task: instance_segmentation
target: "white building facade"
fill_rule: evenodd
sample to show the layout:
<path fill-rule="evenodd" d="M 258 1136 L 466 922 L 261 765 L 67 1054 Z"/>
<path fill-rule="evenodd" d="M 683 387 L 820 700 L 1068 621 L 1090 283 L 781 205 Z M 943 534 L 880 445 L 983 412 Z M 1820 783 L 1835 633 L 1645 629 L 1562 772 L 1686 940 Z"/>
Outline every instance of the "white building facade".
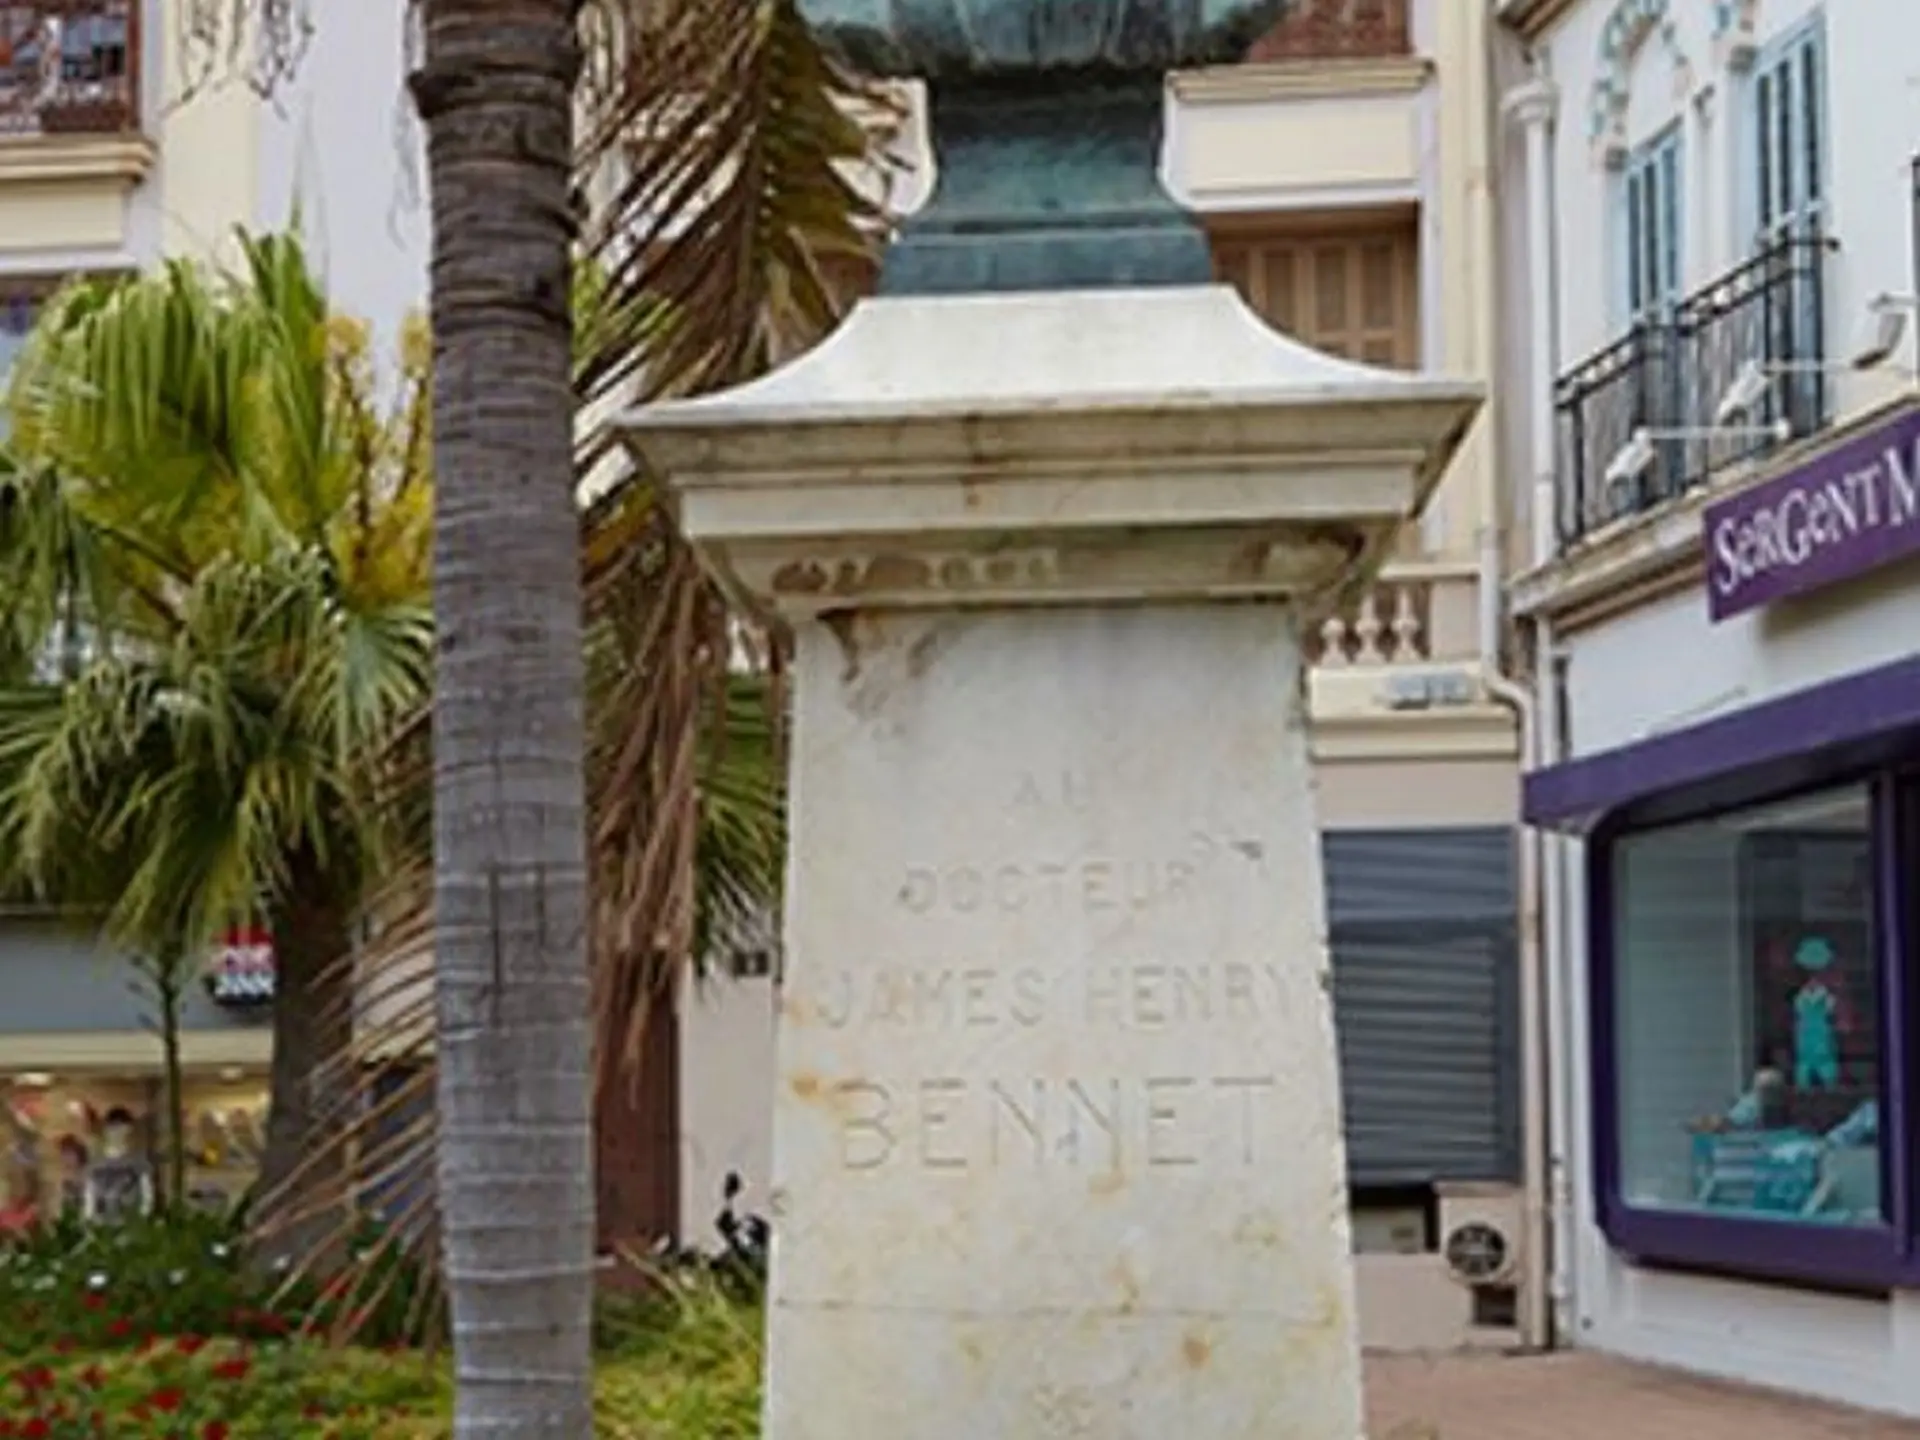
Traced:
<path fill-rule="evenodd" d="M 1501 81 L 1506 464 L 1530 486 L 1531 565 L 1509 588 L 1532 639 L 1535 704 L 1523 809 L 1538 838 L 1548 970 L 1541 1022 L 1551 1039 L 1553 1286 L 1563 1342 L 1903 1414 L 1920 1415 L 1920 1191 L 1910 1115 L 1920 1099 L 1920 934 L 1913 909 L 1920 733 L 1920 398 L 1914 382 L 1916 143 L 1920 141 L 1920 13 L 1901 0 L 1505 0 L 1495 66 Z"/>

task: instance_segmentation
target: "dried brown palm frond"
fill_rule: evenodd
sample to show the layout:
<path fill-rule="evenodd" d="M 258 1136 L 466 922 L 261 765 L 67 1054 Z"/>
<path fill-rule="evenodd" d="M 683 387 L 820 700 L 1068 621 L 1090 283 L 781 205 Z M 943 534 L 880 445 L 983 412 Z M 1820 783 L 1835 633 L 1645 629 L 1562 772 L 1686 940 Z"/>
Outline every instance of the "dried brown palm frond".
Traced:
<path fill-rule="evenodd" d="M 711 954 L 717 939 L 738 931 L 777 894 L 782 856 L 781 770 L 775 739 L 778 716 L 777 661 L 740 653 L 743 636 L 662 507 L 644 487 L 633 487 L 596 529 L 585 555 L 590 591 L 589 691 L 597 699 L 590 717 L 588 779 L 593 806 L 594 911 L 600 1085 L 637 1076 L 646 1024 L 656 999 Z"/>
<path fill-rule="evenodd" d="M 885 160 L 900 115 L 890 93 L 841 69 L 817 46 L 793 0 L 602 0 L 588 6 L 591 60 L 583 84 L 582 175 L 600 207 L 588 241 L 605 286 L 603 313 L 627 318 L 642 341 L 585 351 L 578 379 L 584 396 L 639 399 L 703 392 L 748 380 L 818 342 L 854 298 L 846 279 L 869 271 L 884 229 Z M 604 701 L 590 718 L 589 789 L 596 798 L 592 843 L 600 1085 L 636 1075 L 652 1001 L 702 958 L 708 937 L 735 928 L 754 905 L 770 903 L 779 875 L 778 837 L 756 833 L 754 815 L 780 821 L 774 731 L 780 697 L 776 645 L 733 615 L 677 530 L 650 477 L 635 475 L 614 486 L 587 516 L 583 565 L 593 637 L 589 684 Z M 606 473 L 606 436 L 583 437 L 581 475 Z M 742 651 L 763 663 L 759 685 L 741 679 Z"/>
<path fill-rule="evenodd" d="M 852 298 L 847 281 L 869 267 L 886 226 L 887 156 L 902 115 L 895 93 L 845 70 L 821 50 L 793 0 L 588 0 L 585 11 L 590 57 L 581 89 L 580 162 L 583 186 L 594 212 L 585 237 L 616 301 L 658 308 L 645 347 L 613 347 L 591 357 L 580 377 L 586 395 L 630 387 L 646 395 L 700 393 L 745 381 L 802 352 L 829 331 Z"/>

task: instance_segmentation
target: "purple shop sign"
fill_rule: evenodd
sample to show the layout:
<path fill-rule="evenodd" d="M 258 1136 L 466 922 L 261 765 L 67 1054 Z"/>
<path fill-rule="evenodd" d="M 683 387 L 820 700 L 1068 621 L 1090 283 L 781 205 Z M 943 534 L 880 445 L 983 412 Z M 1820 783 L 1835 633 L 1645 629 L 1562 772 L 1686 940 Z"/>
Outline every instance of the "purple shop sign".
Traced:
<path fill-rule="evenodd" d="M 1715 622 L 1783 599 L 1832 585 L 1920 551 L 1920 410 L 1914 410 L 1849 440 L 1774 479 L 1712 503 L 1703 514 L 1709 613 Z"/>

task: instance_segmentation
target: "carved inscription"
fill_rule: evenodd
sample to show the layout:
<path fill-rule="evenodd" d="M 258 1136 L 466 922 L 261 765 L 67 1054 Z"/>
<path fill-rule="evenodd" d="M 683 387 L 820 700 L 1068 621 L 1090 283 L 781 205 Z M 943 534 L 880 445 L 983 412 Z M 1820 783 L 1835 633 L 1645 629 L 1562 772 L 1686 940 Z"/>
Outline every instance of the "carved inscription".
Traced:
<path fill-rule="evenodd" d="M 867 1172 L 905 1165 L 931 1171 L 1056 1168 L 1097 1174 L 1273 1162 L 1263 1143 L 1279 1101 L 1273 1076 L 1192 1076 L 1168 1074 L 1121 1078 L 935 1076 L 898 1084 L 859 1079 L 835 1086 L 831 1104 L 839 1119 L 842 1164 L 848 1171 Z"/>
<path fill-rule="evenodd" d="M 1144 962 L 1118 965 L 1097 964 L 1065 973 L 1032 965 L 1007 969 L 986 965 L 882 966 L 843 970 L 831 976 L 796 1013 L 813 1016 L 832 1029 L 865 1026 L 948 1031 L 987 1031 L 1002 1028 L 1031 1029 L 1053 1020 L 1085 1026 L 1151 1031 L 1224 1020 L 1279 1019 L 1287 1009 L 1289 995 L 1280 966 L 1234 962 L 1186 964 Z"/>
<path fill-rule="evenodd" d="M 909 914 L 927 918 L 1081 914 L 1097 917 L 1190 907 L 1204 898 L 1205 882 L 1223 860 L 1237 859 L 1256 868 L 1264 863 L 1267 842 L 1256 838 L 1220 838 L 1197 829 L 1182 843 L 1145 857 L 1097 854 L 1020 855 L 905 865 L 895 886 L 894 902 Z M 1013 810 L 1054 808 L 1079 811 L 1089 805 L 1084 780 L 1068 774 L 1043 787 L 1035 777 L 1027 776 L 1013 802 Z"/>
<path fill-rule="evenodd" d="M 1084 772 L 1068 769 L 1057 772 L 1024 772 L 1014 788 L 1012 807 L 1016 810 L 1046 810 L 1054 807 L 1077 813 L 1084 813 L 1089 806 L 1092 787 L 1090 779 Z"/>
<path fill-rule="evenodd" d="M 962 864 L 945 867 L 915 866 L 907 868 L 896 895 L 901 906 L 915 915 L 1081 911 L 1088 914 L 1144 910 L 1184 903 L 1192 898 L 1195 865 L 1185 857 L 1144 860 L 1098 858 L 1047 860 L 1026 863 Z"/>
<path fill-rule="evenodd" d="M 1266 844 L 1174 828 L 1164 847 L 1143 856 L 1062 849 L 904 864 L 895 874 L 892 903 L 954 947 L 909 945 L 914 961 L 853 964 L 795 986 L 784 1002 L 790 1020 L 835 1031 L 868 1032 L 870 1044 L 856 1044 L 879 1073 L 790 1076 L 791 1094 L 832 1121 L 840 1164 L 849 1172 L 1086 1172 L 1099 1185 L 1124 1176 L 1281 1163 L 1273 1135 L 1286 1133 L 1278 1080 L 1258 1059 L 1245 1071 L 1208 1037 L 1290 1032 L 1298 1004 L 1324 1001 L 1291 967 L 1243 959 L 1165 960 L 1149 948 L 1192 930 L 1216 888 L 1264 868 Z M 1013 814 L 1069 816 L 1065 832 L 1085 834 L 1104 797 L 1092 774 L 1067 768 L 1023 773 L 1001 795 Z M 1138 1069 L 1129 1070 L 1124 1036 L 1167 1037 L 1185 1030 L 1188 1043 L 1141 1043 Z M 1034 934 L 1059 936 L 1060 954 L 1006 948 L 1033 944 Z M 1102 931 L 1136 952 L 1124 957 L 1091 937 Z"/>

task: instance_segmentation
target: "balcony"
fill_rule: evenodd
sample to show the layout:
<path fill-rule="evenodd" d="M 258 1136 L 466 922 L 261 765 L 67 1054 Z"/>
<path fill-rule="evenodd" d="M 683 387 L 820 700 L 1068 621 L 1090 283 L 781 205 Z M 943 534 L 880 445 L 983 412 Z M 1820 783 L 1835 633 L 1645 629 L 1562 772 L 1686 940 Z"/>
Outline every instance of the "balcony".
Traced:
<path fill-rule="evenodd" d="M 118 135 L 138 128 L 137 53 L 138 10 L 134 0 L 34 0 L 33 4 L 0 2 L 0 142 L 22 137 Z"/>
<path fill-rule="evenodd" d="M 1295 0 L 1278 23 L 1251 46 L 1245 62 L 1177 72 L 1170 80 L 1175 101 L 1168 130 L 1168 186 L 1182 203 L 1199 211 L 1246 214 L 1402 206 L 1419 192 L 1425 156 L 1423 93 L 1433 81 L 1434 63 L 1414 53 L 1409 0 Z"/>
<path fill-rule="evenodd" d="M 1345 597 L 1335 609 L 1311 615 L 1302 646 L 1310 667 L 1306 685 L 1316 756 L 1323 761 L 1369 761 L 1513 758 L 1515 741 L 1511 715 L 1490 699 L 1481 680 L 1479 571 L 1475 562 L 1411 558 L 1391 561 L 1369 587 Z"/>
<path fill-rule="evenodd" d="M 1317 667 L 1343 670 L 1416 665 L 1474 659 L 1477 570 L 1470 564 L 1405 561 L 1387 566 L 1373 586 L 1351 598 L 1335 612 L 1323 616 L 1306 638 L 1306 658 Z"/>
<path fill-rule="evenodd" d="M 1726 467 L 1759 459 L 1786 441 L 1817 431 L 1832 422 L 1830 384 L 1825 372 L 1825 268 L 1834 242 L 1819 234 L 1792 234 L 1774 240 L 1758 255 L 1678 303 L 1669 315 L 1636 324 L 1625 336 L 1561 376 L 1554 387 L 1558 454 L 1557 529 L 1563 545 L 1684 493 Z M 1762 382 L 1752 403 L 1726 414 L 1727 396 L 1757 378 Z"/>

